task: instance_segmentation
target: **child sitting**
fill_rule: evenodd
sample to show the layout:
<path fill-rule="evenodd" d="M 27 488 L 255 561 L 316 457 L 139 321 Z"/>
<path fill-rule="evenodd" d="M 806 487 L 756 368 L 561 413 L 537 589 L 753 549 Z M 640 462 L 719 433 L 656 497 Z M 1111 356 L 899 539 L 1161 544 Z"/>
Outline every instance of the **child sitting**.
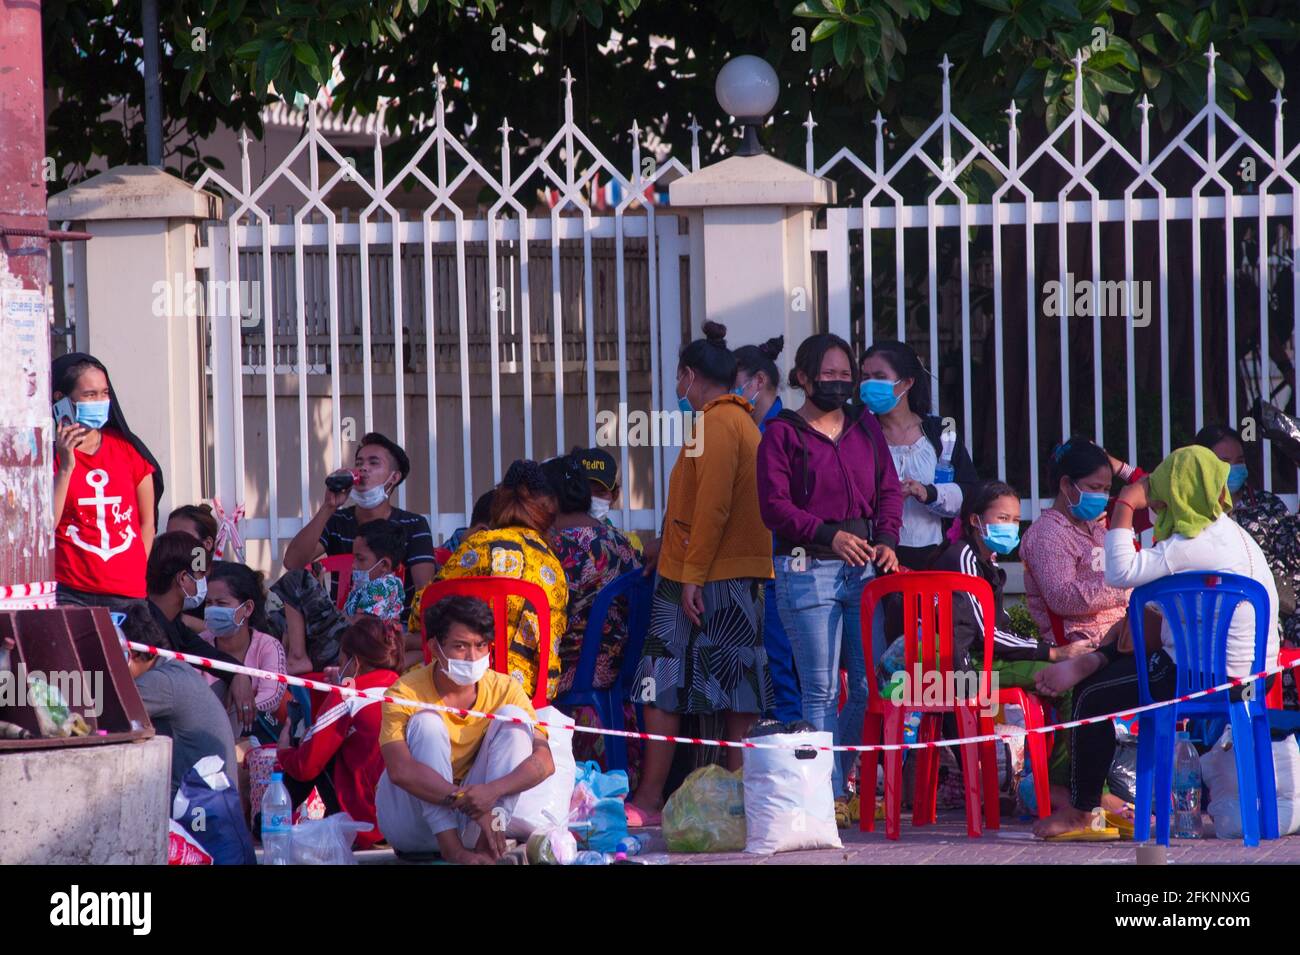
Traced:
<path fill-rule="evenodd" d="M 363 614 L 374 616 L 397 627 L 403 610 L 404 585 L 395 572 L 405 552 L 405 534 L 400 526 L 389 520 L 374 520 L 361 525 L 352 543 L 353 563 L 351 586 L 343 609 L 351 623 Z"/>

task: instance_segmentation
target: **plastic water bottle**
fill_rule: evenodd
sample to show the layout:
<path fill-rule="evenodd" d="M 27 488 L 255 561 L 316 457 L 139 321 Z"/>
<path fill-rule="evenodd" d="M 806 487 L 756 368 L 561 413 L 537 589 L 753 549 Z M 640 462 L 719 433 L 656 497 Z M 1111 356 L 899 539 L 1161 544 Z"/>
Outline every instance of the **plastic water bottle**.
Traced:
<path fill-rule="evenodd" d="M 287 865 L 291 863 L 292 823 L 292 803 L 281 772 L 274 772 L 270 783 L 263 794 L 261 802 L 261 836 L 264 865 Z"/>
<path fill-rule="evenodd" d="M 593 850 L 583 850 L 578 852 L 572 864 L 575 865 L 605 865 L 609 864 L 608 854 Z"/>
<path fill-rule="evenodd" d="M 1202 819 L 1201 810 L 1202 776 L 1199 757 L 1187 731 L 1179 731 L 1176 738 L 1173 783 L 1173 836 L 1182 839 L 1202 839 Z"/>
<path fill-rule="evenodd" d="M 643 846 L 641 839 L 634 835 L 629 835 L 619 841 L 615 851 L 623 853 L 627 856 L 635 856 L 642 852 Z"/>
<path fill-rule="evenodd" d="M 946 459 L 942 459 L 936 464 L 934 480 L 935 484 L 953 483 L 955 479 L 955 471 L 950 460 Z"/>

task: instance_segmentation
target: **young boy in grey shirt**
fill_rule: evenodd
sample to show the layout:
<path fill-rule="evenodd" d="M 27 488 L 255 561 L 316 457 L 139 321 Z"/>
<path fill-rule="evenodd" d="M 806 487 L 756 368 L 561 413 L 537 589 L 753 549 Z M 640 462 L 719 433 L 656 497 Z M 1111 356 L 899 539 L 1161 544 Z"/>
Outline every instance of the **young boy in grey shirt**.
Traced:
<path fill-rule="evenodd" d="M 185 773 L 200 759 L 209 755 L 218 755 L 225 760 L 225 771 L 232 783 L 236 780 L 237 766 L 234 740 L 226 710 L 201 674 L 187 663 L 132 651 L 127 663 L 147 712 L 157 732 L 172 738 L 171 793 L 173 799 Z M 138 605 L 130 610 L 122 629 L 129 641 L 170 648 L 167 640 L 147 609 Z"/>

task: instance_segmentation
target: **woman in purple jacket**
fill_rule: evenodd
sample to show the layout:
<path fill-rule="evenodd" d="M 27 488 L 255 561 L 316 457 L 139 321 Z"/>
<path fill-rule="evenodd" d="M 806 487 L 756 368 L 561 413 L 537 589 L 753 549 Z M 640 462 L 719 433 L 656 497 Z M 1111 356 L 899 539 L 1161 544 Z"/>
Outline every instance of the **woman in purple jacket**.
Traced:
<path fill-rule="evenodd" d="M 798 411 L 785 410 L 767 424 L 758 451 L 758 486 L 762 519 L 774 533 L 776 603 L 794 653 L 801 688 L 803 716 L 820 730 L 832 731 L 839 746 L 859 742 L 868 699 L 868 667 L 863 648 L 860 602 L 865 585 L 878 571 L 890 573 L 898 566 L 896 549 L 904 498 L 884 436 L 875 416 L 846 403 L 858 389 L 857 365 L 847 342 L 831 333 L 811 336 L 799 346 L 789 381 L 807 397 Z M 838 817 L 844 826 L 856 821 L 857 797 L 846 799 L 845 779 L 857 756 L 842 752 L 833 772 Z M 840 666 L 848 672 L 848 702 L 837 718 Z M 883 650 L 883 628 L 873 621 L 873 661 Z"/>

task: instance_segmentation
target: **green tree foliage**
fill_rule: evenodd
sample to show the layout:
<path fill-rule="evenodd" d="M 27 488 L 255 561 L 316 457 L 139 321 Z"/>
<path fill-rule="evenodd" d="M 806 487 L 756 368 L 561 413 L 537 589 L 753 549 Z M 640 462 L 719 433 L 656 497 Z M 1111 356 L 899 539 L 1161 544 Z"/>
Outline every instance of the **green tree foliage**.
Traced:
<path fill-rule="evenodd" d="M 197 176 L 199 139 L 222 125 L 261 132 L 257 111 L 269 101 L 315 95 L 337 69 L 343 80 L 332 89 L 334 110 L 372 113 L 384 98 L 389 121 L 408 131 L 435 112 L 435 75 L 458 79 L 463 90 L 448 98 L 449 110 L 481 156 L 499 144 L 501 120 L 510 116 L 516 145 L 550 135 L 562 117 L 564 68 L 575 74 L 575 113 L 601 146 L 626 150 L 631 120 L 688 156 L 690 112 L 701 121 L 705 151 L 723 149 L 728 122 L 713 98 L 713 78 L 727 58 L 742 52 L 760 54 L 776 67 L 785 91 L 766 138 L 775 154 L 802 163 L 805 116 L 815 101 L 819 152 L 861 142 L 877 108 L 913 136 L 932 119 L 939 102 L 941 57 L 950 56 L 953 107 L 981 137 L 997 134 L 1010 99 L 1051 127 L 1073 106 L 1074 54 L 1085 50 L 1083 94 L 1086 108 L 1105 121 L 1136 123 L 1141 96 L 1147 94 L 1167 126 L 1203 104 L 1208 46 L 1216 47 L 1220 102 L 1227 109 L 1266 90 L 1255 74 L 1281 89 L 1283 61 L 1296 47 L 1295 0 L 807 0 L 664 0 L 526 0 L 510 5 L 478 0 L 167 0 L 161 3 L 161 83 L 169 158 L 178 174 Z M 111 164 L 144 161 L 140 0 L 45 0 L 44 11 L 46 84 L 51 104 L 47 146 L 65 183 L 80 178 L 93 155 Z M 393 147 L 398 162 L 419 144 L 409 136 Z"/>

